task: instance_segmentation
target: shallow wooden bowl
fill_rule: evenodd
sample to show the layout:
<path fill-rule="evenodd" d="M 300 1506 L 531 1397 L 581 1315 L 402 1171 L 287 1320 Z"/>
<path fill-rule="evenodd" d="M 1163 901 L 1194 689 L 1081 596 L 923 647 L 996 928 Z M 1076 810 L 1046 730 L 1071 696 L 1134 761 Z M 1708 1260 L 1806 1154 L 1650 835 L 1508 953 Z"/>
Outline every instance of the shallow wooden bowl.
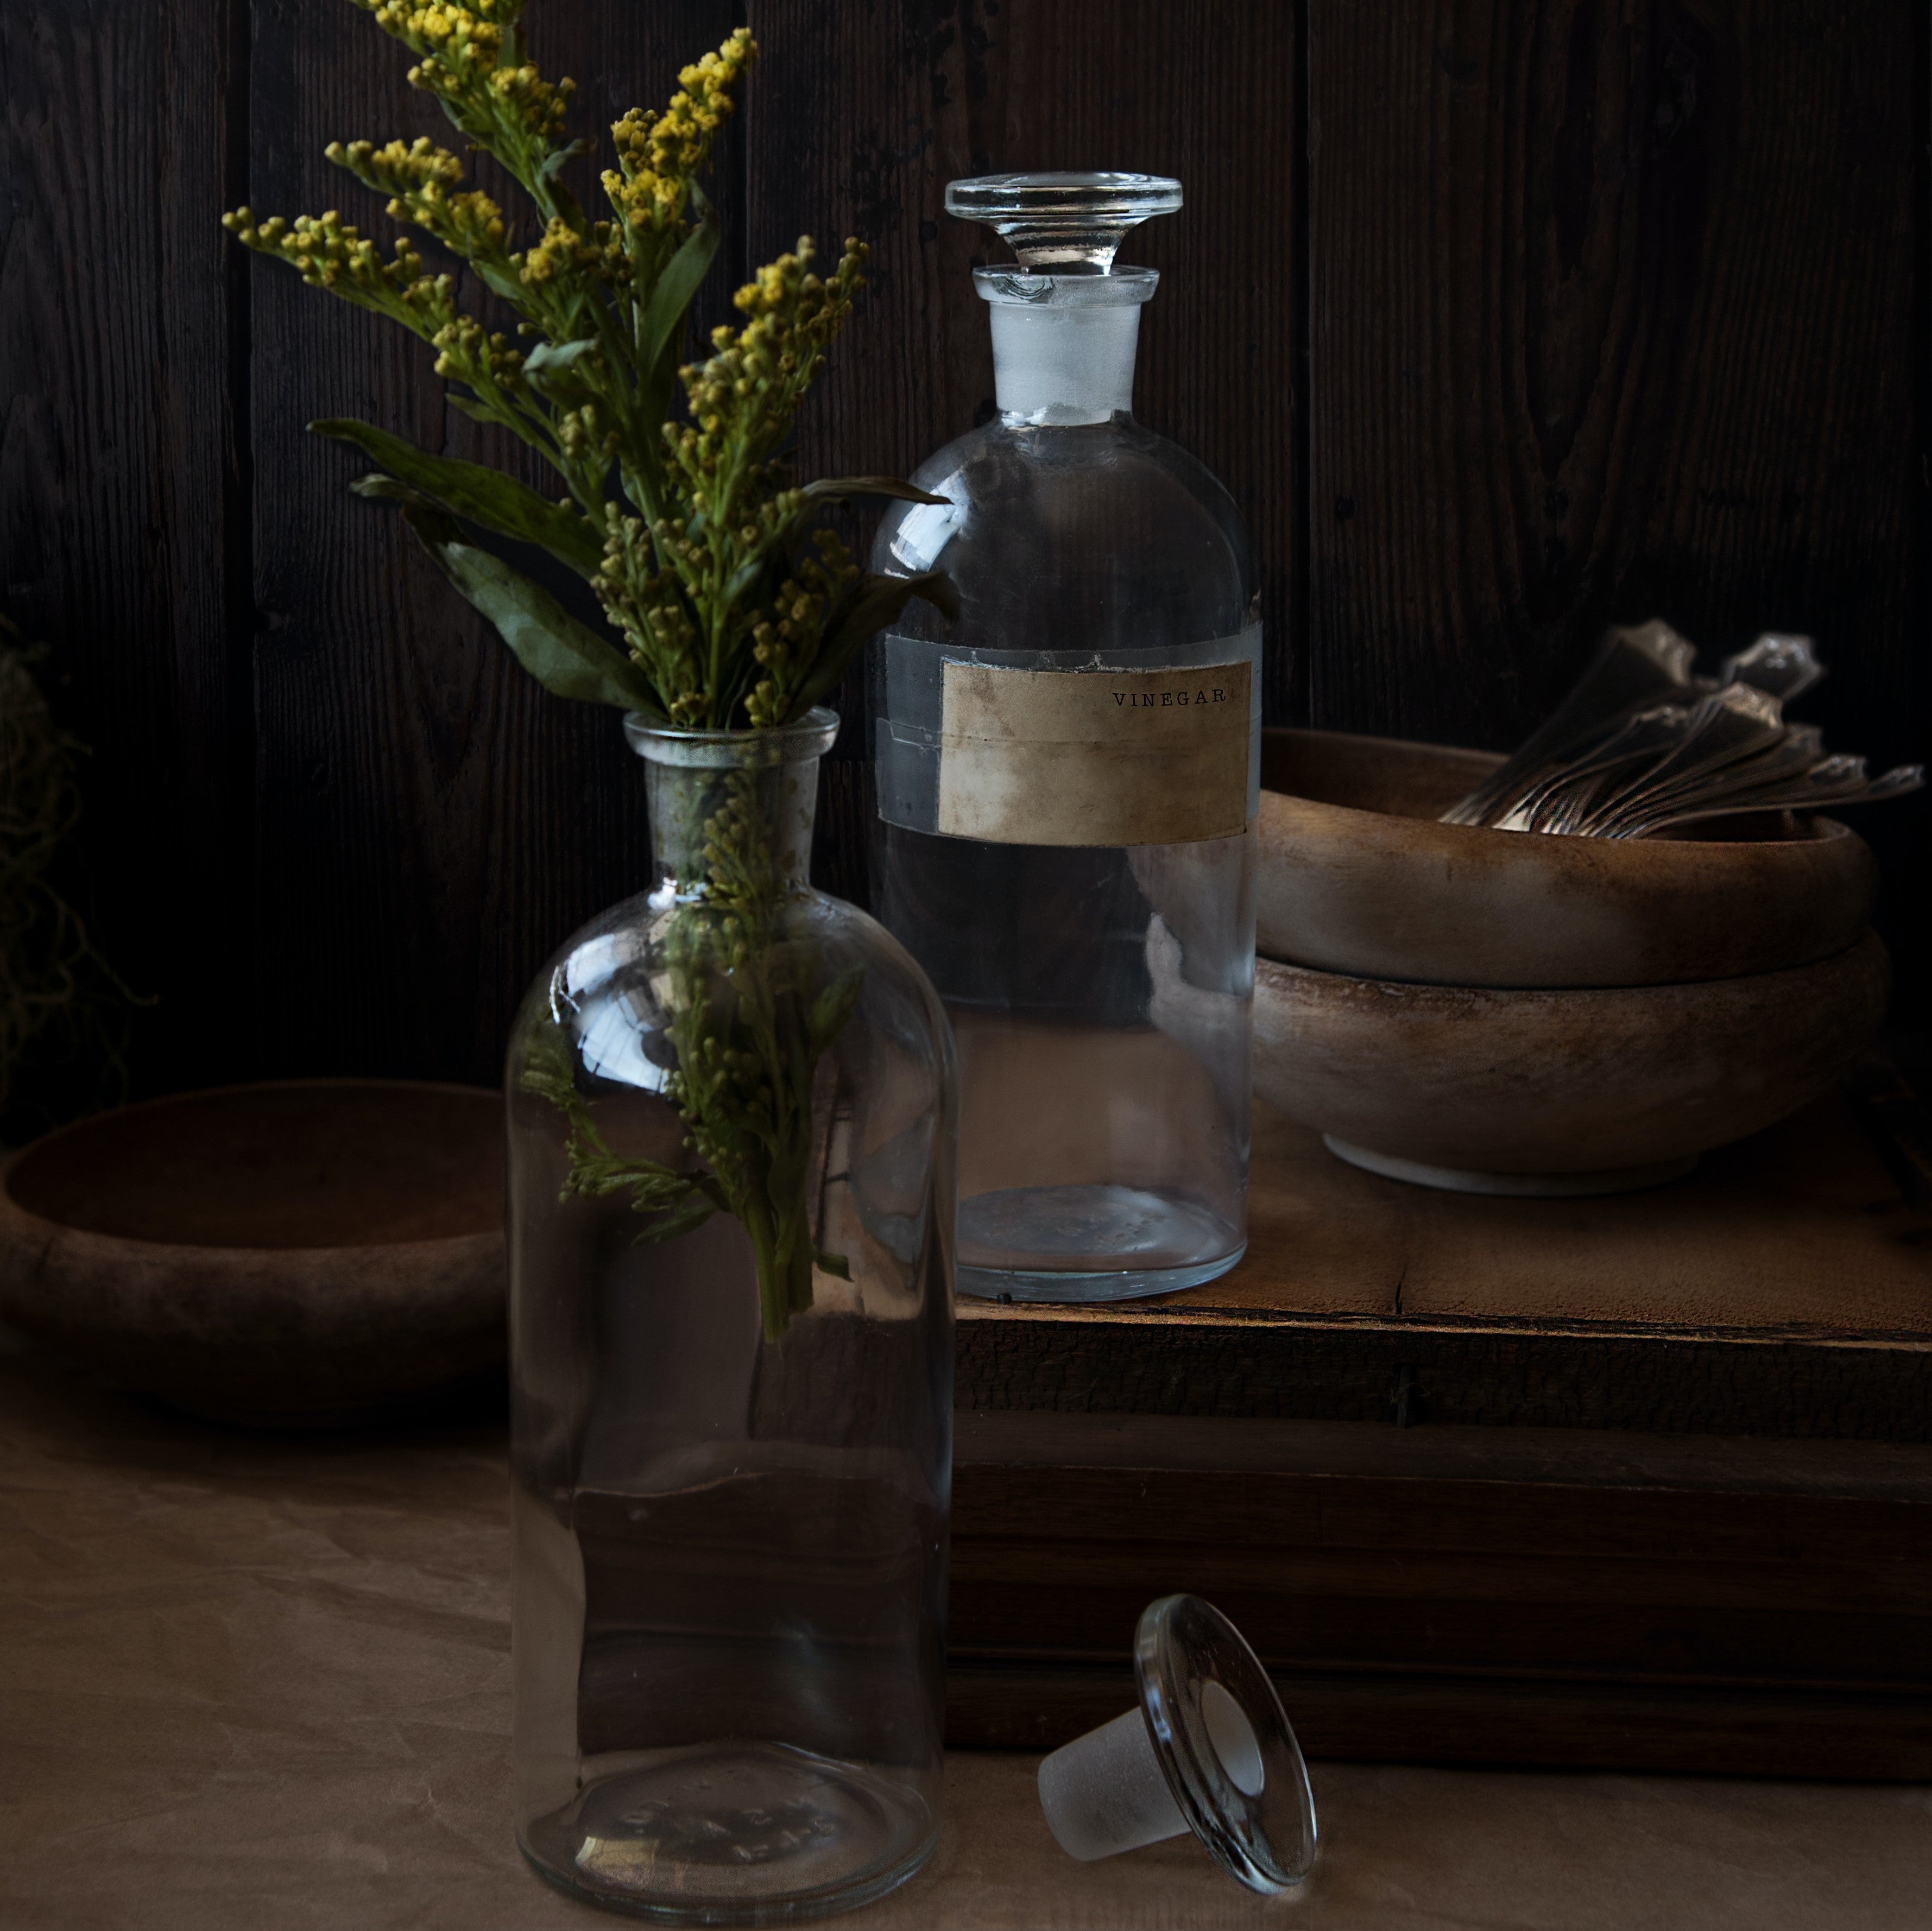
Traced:
<path fill-rule="evenodd" d="M 1265 733 L 1257 883 L 1258 948 L 1267 957 L 1372 979 L 1490 988 L 1628 987 L 1727 979 L 1826 959 L 1850 948 L 1868 922 L 1877 889 L 1876 865 L 1863 841 L 1836 820 L 1740 818 L 1697 828 L 1700 835 L 1626 841 L 1530 835 L 1440 824 L 1436 817 L 1501 760 L 1489 754 L 1331 733 L 1278 730 Z"/>
<path fill-rule="evenodd" d="M 1607 1192 L 1652 1183 L 1688 1170 L 1699 1153 L 1770 1125 L 1821 1094 L 1844 1074 L 1878 1032 L 1891 979 L 1884 946 L 1870 933 L 1837 958 L 1782 971 L 1712 982 L 1621 989 L 1489 990 L 1379 981 L 1258 961 L 1255 1006 L 1255 1087 L 1258 1096 L 1323 1134 L 1342 1158 L 1400 1178 L 1478 1192 L 1562 1194 Z"/>
<path fill-rule="evenodd" d="M 155 1393 L 190 1411 L 257 1426 L 336 1426 L 380 1417 L 502 1372 L 506 1329 L 501 1098 L 479 1089 L 399 1081 L 318 1081 L 223 1088 L 128 1107 L 64 1128 L 20 1152 L 0 1174 L 0 1319 L 115 1385 Z"/>

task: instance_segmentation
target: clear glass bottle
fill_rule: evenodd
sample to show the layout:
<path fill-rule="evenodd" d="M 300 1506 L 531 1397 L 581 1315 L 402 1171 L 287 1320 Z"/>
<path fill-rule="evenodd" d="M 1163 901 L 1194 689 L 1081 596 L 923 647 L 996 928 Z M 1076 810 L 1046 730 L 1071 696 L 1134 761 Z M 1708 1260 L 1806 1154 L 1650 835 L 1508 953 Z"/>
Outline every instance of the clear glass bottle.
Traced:
<path fill-rule="evenodd" d="M 880 530 L 872 567 L 903 574 L 943 568 L 958 587 L 962 614 L 950 626 L 917 604 L 873 649 L 874 756 L 879 807 L 872 857 L 874 909 L 932 978 L 954 1021 L 962 1083 L 958 1283 L 963 1291 L 1022 1300 L 1102 1301 L 1197 1285 L 1233 1267 L 1245 1249 L 1254 926 L 1252 828 L 1258 805 L 1261 631 L 1249 541 L 1228 493 L 1194 458 L 1135 421 L 1130 409 L 1139 316 L 1158 277 L 1113 261 L 1130 226 L 1181 205 L 1179 183 L 1143 175 L 1095 174 L 991 176 L 949 185 L 948 211 L 993 226 L 1012 243 L 1020 265 L 976 270 L 975 287 L 990 306 L 999 413 L 926 462 L 913 480 L 947 502 L 898 508 Z"/>
<path fill-rule="evenodd" d="M 513 1414 L 514 1763 L 519 1842 L 539 1873 L 568 1891 L 662 1922 L 766 1924 L 851 1906 L 892 1888 L 928 1856 L 938 1832 L 953 1363 L 951 1289 L 956 1087 L 947 1021 L 918 967 L 873 919 L 806 884 L 817 765 L 837 726 L 822 710 L 783 731 L 682 733 L 626 721 L 647 770 L 656 886 L 579 931 L 538 978 L 516 1024 L 508 1063 Z"/>

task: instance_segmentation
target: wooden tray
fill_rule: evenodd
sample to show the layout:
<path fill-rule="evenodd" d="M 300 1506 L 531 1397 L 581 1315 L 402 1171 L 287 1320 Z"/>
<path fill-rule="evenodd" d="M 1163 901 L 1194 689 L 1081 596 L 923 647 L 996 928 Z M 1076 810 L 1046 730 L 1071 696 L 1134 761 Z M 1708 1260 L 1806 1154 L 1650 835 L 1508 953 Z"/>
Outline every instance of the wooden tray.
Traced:
<path fill-rule="evenodd" d="M 1312 1753 L 1366 1758 L 1875 1777 L 1932 1777 L 1932 1234 L 1846 1102 L 1835 1098 L 1657 1192 L 1604 1200 L 1520 1202 L 1434 1194 L 1347 1168 L 1277 1116 L 1257 1120 L 1250 1258 L 1224 1281 L 1186 1294 L 1094 1310 L 962 1303 L 949 1730 L 954 1743 L 1048 1745 L 1128 1705 L 1127 1648 L 1138 1609 L 1168 1590 L 1196 1590 L 1232 1615 L 1271 1667 Z"/>

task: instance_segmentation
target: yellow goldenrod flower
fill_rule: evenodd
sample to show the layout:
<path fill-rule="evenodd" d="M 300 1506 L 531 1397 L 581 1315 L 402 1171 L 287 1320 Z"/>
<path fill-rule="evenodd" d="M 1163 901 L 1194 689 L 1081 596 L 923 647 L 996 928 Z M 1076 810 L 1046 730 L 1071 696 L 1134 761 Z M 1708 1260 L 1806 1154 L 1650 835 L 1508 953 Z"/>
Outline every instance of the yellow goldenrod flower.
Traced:
<path fill-rule="evenodd" d="M 612 133 L 620 156 L 620 169 L 605 172 L 602 184 L 620 220 L 634 229 L 658 233 L 676 226 L 683 220 L 694 178 L 708 163 L 712 140 L 735 108 L 734 91 L 757 51 L 748 32 L 740 28 L 716 52 L 681 70 L 680 91 L 663 111 L 632 109 L 613 125 Z"/>
<path fill-rule="evenodd" d="M 331 144 L 327 157 L 461 262 L 460 273 L 430 273 L 407 238 L 387 257 L 338 214 L 260 220 L 245 207 L 223 217 L 239 241 L 344 299 L 395 319 L 430 346 L 453 408 L 521 439 L 564 484 L 555 505 L 520 481 L 416 449 L 364 424 L 324 424 L 396 472 L 367 491 L 401 499 L 416 531 L 449 568 L 452 517 L 545 548 L 587 578 L 623 649 L 597 676 L 609 701 L 632 704 L 647 691 L 674 726 L 735 728 L 787 724 L 826 690 L 859 639 L 856 612 L 878 607 L 854 594 L 860 573 L 835 532 L 806 533 L 814 505 L 778 451 L 861 283 L 864 250 L 852 242 L 829 280 L 814 273 L 810 240 L 760 270 L 735 298 L 740 323 L 714 331 L 708 356 L 679 371 L 687 314 L 662 315 L 664 272 L 694 238 L 700 256 L 716 238 L 694 216 L 696 185 L 757 49 L 742 29 L 680 72 L 679 90 L 662 112 L 631 112 L 613 126 L 616 165 L 602 172 L 614 219 L 588 217 L 563 179 L 575 150 L 560 140 L 572 83 L 547 82 L 524 55 L 520 0 L 352 0 L 416 57 L 410 79 L 436 95 L 460 133 L 498 162 L 536 207 L 540 238 L 513 254 L 503 210 L 465 178 L 458 154 L 428 139 Z M 665 1084 L 702 1170 L 690 1174 L 622 1159 L 604 1145 L 573 1087 L 526 1074 L 571 1119 L 569 1188 L 592 1193 L 628 1189 L 640 1212 L 685 1214 L 695 1195 L 757 1227 L 806 1222 L 799 1187 L 746 1150 L 809 1135 L 812 1069 L 829 1039 L 814 1005 L 805 1035 L 756 1040 L 712 1003 L 712 970 L 772 989 L 772 909 L 787 886 L 749 790 L 730 798 L 706 826 L 711 876 L 704 916 L 676 926 L 670 943 L 676 1066 Z M 796 1306 L 803 1249 L 766 1242 L 758 1253 L 766 1334 L 776 1337 Z M 458 304 L 460 297 L 505 304 L 528 352 Z M 685 419 L 666 422 L 682 379 Z M 789 1156 L 784 1171 L 804 1172 L 809 1147 Z"/>

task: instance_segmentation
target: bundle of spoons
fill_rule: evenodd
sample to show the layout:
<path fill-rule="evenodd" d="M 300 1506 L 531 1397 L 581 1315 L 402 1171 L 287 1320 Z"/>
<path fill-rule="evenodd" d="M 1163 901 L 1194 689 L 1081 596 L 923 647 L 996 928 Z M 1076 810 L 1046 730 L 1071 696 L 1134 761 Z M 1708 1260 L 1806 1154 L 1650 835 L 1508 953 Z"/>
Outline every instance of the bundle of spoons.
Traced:
<path fill-rule="evenodd" d="M 1809 637 L 1768 632 L 1722 664 L 1715 679 L 1694 673 L 1695 646 L 1659 620 L 1637 628 L 1610 629 L 1588 670 L 1550 718 L 1484 781 L 1442 816 L 1444 823 L 1579 836 L 1641 838 L 1700 819 L 1744 813 L 1816 811 L 1900 796 L 1923 785 L 1923 766 L 1902 766 L 1874 778 L 1862 757 L 1826 754 L 1817 727 L 1786 721 L 1783 706 L 1816 685 L 1826 673 Z"/>

